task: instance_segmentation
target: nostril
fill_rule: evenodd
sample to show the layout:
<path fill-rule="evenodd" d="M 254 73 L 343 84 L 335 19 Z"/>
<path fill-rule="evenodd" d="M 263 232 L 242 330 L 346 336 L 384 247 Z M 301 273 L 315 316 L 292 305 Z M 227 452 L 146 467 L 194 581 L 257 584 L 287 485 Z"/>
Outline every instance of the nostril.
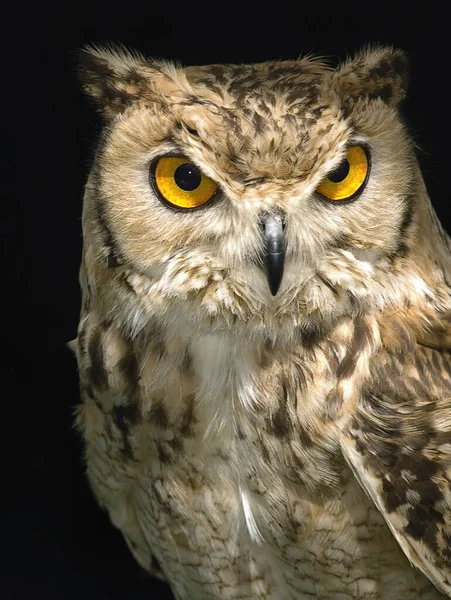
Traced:
<path fill-rule="evenodd" d="M 283 231 L 286 227 L 286 219 L 285 215 L 280 212 L 274 212 L 264 211 L 260 216 L 259 222 L 261 229 L 265 230 L 267 222 L 272 219 L 277 222 L 281 224 Z"/>

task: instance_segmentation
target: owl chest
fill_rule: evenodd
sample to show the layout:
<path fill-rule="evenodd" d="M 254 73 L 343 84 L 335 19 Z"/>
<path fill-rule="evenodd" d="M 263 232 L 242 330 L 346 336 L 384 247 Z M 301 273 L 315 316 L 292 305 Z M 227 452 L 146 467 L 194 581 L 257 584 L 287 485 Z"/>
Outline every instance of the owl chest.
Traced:
<path fill-rule="evenodd" d="M 311 364 L 285 356 L 285 364 L 274 360 L 270 365 L 260 358 L 253 348 L 246 347 L 234 348 L 212 339 L 191 345 L 192 371 L 187 396 L 179 393 L 186 383 L 181 375 L 175 386 L 163 388 L 150 410 L 148 429 L 150 433 L 154 463 L 160 465 L 161 471 L 184 478 L 186 487 L 226 485 L 234 489 L 245 512 L 247 504 L 270 504 L 275 497 L 272 491 L 294 487 L 314 495 L 324 495 L 326 490 L 338 489 L 343 465 L 338 461 L 339 454 L 335 427 L 326 416 L 325 399 L 333 382 L 324 372 L 319 371 L 316 378 L 311 376 Z"/>
<path fill-rule="evenodd" d="M 304 423 L 295 419 L 294 387 L 285 394 L 275 382 L 270 395 L 282 394 L 270 411 L 256 393 L 255 405 L 243 406 L 238 386 L 230 385 L 216 401 L 223 411 L 226 405 L 231 412 L 210 411 L 216 399 L 209 395 L 210 405 L 195 398 L 190 419 L 185 419 L 182 427 L 154 427 L 150 455 L 134 492 L 140 523 L 158 559 L 164 566 L 180 598 L 244 598 L 282 600 L 314 597 L 335 598 L 337 593 L 348 591 L 350 581 L 357 581 L 365 567 L 355 568 L 363 555 L 376 562 L 371 544 L 372 530 L 384 539 L 386 531 L 382 518 L 363 495 L 342 464 L 331 432 L 324 431 L 306 409 Z M 307 386 L 305 390 L 297 389 L 298 403 L 313 398 L 318 391 Z M 386 547 L 392 561 L 397 561 L 398 549 Z M 356 588 L 354 598 L 363 598 L 366 589 Z M 323 590 L 318 579 L 330 579 Z M 368 523 L 362 537 L 362 522 Z M 250 403 L 250 389 L 246 388 L 247 397 Z M 340 590 L 331 584 L 338 581 Z"/>
<path fill-rule="evenodd" d="M 399 550 L 392 542 L 383 520 L 355 483 L 340 458 L 334 425 L 323 418 L 322 408 L 331 386 L 325 370 L 316 377 L 308 377 L 309 365 L 295 361 L 260 363 L 253 352 L 233 352 L 211 345 L 199 357 L 193 351 L 190 375 L 171 369 L 160 360 L 152 370 L 141 369 L 140 412 L 123 396 L 116 396 L 114 377 L 95 403 L 87 402 L 86 425 L 88 472 L 96 495 L 133 547 L 146 547 L 158 560 L 178 599 L 199 598 L 300 599 L 312 597 L 334 598 L 358 581 L 367 566 L 376 581 L 380 549 L 371 542 L 377 535 L 391 564 L 399 560 Z M 371 592 L 366 596 L 357 587 L 352 598 L 378 598 Z M 357 585 L 373 585 L 370 580 Z M 326 588 L 334 581 L 330 593 Z"/>
<path fill-rule="evenodd" d="M 172 396 L 168 387 L 151 409 L 150 420 L 140 433 L 147 438 L 147 445 L 135 438 L 138 462 L 147 464 L 145 491 L 141 498 L 143 506 L 151 504 L 165 525 L 156 527 L 156 531 L 177 528 L 179 537 L 190 531 L 190 549 L 195 531 L 209 537 L 219 536 L 224 540 L 239 540 L 238 545 L 258 544 L 265 540 L 282 547 L 288 538 L 299 540 L 304 535 L 311 504 L 333 496 L 340 487 L 343 466 L 338 459 L 337 446 L 332 429 L 318 417 L 318 408 L 327 392 L 328 381 L 323 378 L 309 380 L 301 369 L 308 370 L 306 365 L 296 364 L 263 366 L 249 349 L 239 352 L 220 346 L 216 341 L 196 354 L 193 347 L 194 387 L 184 400 L 174 391 Z"/>

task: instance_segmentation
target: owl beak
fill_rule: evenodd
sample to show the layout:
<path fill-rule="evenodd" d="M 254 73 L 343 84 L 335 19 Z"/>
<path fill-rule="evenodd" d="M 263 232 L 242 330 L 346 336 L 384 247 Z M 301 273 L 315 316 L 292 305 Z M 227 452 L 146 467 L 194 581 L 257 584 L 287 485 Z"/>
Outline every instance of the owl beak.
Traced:
<path fill-rule="evenodd" d="M 278 216 L 269 216 L 262 220 L 262 226 L 264 229 L 265 253 L 264 265 L 269 286 L 272 295 L 275 296 L 280 288 L 284 270 L 285 252 L 285 241 L 284 226 L 282 217 Z"/>

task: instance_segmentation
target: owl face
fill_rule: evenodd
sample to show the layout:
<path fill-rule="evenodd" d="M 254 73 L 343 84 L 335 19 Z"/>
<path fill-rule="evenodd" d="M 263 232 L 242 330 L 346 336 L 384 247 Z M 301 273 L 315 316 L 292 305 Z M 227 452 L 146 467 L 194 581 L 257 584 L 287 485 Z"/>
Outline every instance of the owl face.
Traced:
<path fill-rule="evenodd" d="M 228 65 L 180 68 L 113 51 L 89 50 L 82 55 L 84 88 L 96 99 L 108 120 L 87 188 L 85 211 L 85 236 L 91 239 L 91 257 L 101 268 L 110 269 L 107 280 L 130 285 L 149 311 L 170 322 L 182 312 L 185 320 L 209 328 L 249 324 L 263 332 L 320 326 L 338 315 L 385 301 L 390 276 L 405 247 L 408 229 L 412 227 L 413 191 L 419 171 L 396 107 L 405 90 L 405 58 L 400 52 L 384 48 L 362 54 L 333 71 L 315 59 L 238 66 Z M 105 256 L 115 258 L 105 265 Z"/>

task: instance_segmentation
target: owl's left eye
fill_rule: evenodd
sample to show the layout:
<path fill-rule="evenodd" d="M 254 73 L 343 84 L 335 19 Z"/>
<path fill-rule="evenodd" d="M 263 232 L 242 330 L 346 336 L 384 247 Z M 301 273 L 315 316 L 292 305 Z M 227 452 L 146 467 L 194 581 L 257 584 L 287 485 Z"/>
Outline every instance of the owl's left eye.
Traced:
<path fill-rule="evenodd" d="M 154 185 L 162 201 L 172 207 L 183 210 L 199 208 L 212 199 L 218 189 L 217 184 L 211 179 L 203 174 L 196 165 L 190 162 L 188 158 L 165 156 L 160 158 L 155 162 L 151 173 Z"/>
<path fill-rule="evenodd" d="M 362 192 L 367 182 L 370 169 L 369 156 L 368 151 L 362 146 L 355 145 L 347 148 L 346 155 L 342 161 L 319 185 L 316 191 L 328 200 L 335 201 L 343 201 L 352 199 Z"/>

